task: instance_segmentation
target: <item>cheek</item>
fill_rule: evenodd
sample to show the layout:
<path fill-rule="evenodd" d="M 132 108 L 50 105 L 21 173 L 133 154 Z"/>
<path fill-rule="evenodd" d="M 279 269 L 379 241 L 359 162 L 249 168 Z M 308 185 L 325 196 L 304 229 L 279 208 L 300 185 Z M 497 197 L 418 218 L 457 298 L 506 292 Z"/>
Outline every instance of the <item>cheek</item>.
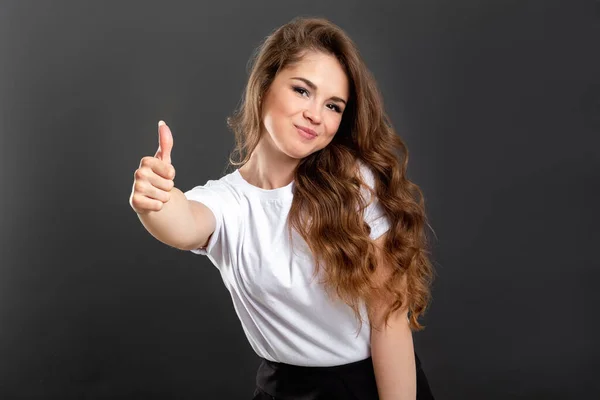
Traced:
<path fill-rule="evenodd" d="M 293 115 L 296 108 L 294 101 L 294 99 L 286 98 L 283 95 L 278 97 L 272 97 L 263 113 L 264 117 L 263 118 L 265 125 L 273 127 L 287 125 L 289 120 L 287 118 Z"/>
<path fill-rule="evenodd" d="M 264 110 L 263 109 L 262 121 L 266 128 L 273 133 L 279 123 L 280 119 L 280 114 L 276 107 L 270 105 L 266 106 Z"/>
<path fill-rule="evenodd" d="M 270 98 L 270 105 L 273 110 L 278 113 L 286 113 L 287 110 L 293 108 L 295 104 L 297 104 L 298 100 L 297 96 L 294 96 L 293 92 L 279 88 L 272 90 Z"/>
<path fill-rule="evenodd" d="M 330 118 L 326 123 L 328 136 L 332 138 L 336 133 L 340 126 L 341 122 L 341 117 L 333 116 L 335 117 Z"/>

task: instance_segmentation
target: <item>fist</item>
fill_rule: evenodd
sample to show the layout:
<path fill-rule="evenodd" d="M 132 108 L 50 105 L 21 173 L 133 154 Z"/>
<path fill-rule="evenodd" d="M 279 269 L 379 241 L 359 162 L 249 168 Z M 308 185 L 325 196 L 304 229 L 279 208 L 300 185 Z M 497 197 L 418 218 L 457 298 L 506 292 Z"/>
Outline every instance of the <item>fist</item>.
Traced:
<path fill-rule="evenodd" d="M 171 152 L 173 145 L 173 139 L 172 134 L 168 126 L 161 120 L 158 125 L 159 146 L 155 156 L 146 156 L 141 159 L 140 165 L 134 174 L 134 181 L 129 203 L 138 214 L 146 214 L 153 211 L 160 211 L 165 203 L 169 202 L 174 184 L 175 170 L 171 163 Z"/>

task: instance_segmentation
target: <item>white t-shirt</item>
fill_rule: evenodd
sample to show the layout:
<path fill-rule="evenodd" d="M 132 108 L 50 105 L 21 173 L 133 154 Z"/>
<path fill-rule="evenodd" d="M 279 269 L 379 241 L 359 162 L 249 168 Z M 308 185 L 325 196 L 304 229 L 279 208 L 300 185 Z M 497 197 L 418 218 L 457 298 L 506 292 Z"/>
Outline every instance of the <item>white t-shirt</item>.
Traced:
<path fill-rule="evenodd" d="M 233 305 L 252 348 L 261 357 L 273 361 L 302 366 L 334 366 L 362 360 L 370 356 L 370 329 L 364 301 L 361 308 L 363 319 L 362 329 L 358 332 L 359 324 L 351 308 L 340 300 L 331 300 L 317 279 L 311 280 L 314 270 L 314 260 L 306 243 L 297 232 L 293 231 L 293 250 L 289 239 L 287 217 L 292 203 L 294 183 L 270 191 L 249 184 L 236 169 L 218 180 L 210 180 L 203 186 L 197 186 L 185 193 L 186 198 L 203 203 L 213 212 L 216 220 L 216 227 L 205 249 L 190 250 L 195 254 L 206 255 L 219 270 L 225 285 L 231 294 Z M 373 202 L 365 209 L 364 218 L 371 228 L 370 238 L 375 239 L 389 229 L 389 223 L 375 197 Z M 360 161 L 361 174 L 368 185 L 373 188 L 373 175 L 369 168 Z M 363 196 L 370 201 L 370 192 L 363 187 Z"/>

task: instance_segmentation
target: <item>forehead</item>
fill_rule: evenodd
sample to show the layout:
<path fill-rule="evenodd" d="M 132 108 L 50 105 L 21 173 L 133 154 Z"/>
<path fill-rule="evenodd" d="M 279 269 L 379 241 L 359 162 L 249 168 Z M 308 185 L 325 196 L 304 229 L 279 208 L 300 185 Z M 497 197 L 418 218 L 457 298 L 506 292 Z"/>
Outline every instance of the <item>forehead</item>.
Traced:
<path fill-rule="evenodd" d="M 339 62 L 334 56 L 319 52 L 312 51 L 304 54 L 298 62 L 288 66 L 280 72 L 280 78 L 288 80 L 292 77 L 303 77 L 313 82 L 317 87 L 319 92 L 329 95 L 342 97 L 348 99 L 348 78 L 344 70 Z"/>

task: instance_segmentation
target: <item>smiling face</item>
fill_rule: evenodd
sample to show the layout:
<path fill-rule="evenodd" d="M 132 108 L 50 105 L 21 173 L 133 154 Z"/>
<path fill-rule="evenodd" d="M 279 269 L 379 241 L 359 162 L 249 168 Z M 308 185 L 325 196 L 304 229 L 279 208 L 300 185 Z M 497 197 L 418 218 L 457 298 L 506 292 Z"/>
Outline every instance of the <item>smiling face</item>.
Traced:
<path fill-rule="evenodd" d="M 332 55 L 312 51 L 306 53 L 298 63 L 289 66 L 278 73 L 265 94 L 263 101 L 262 114 L 263 129 L 261 140 L 267 140 L 271 151 L 275 151 L 295 159 L 301 159 L 327 146 L 331 141 L 338 130 L 349 95 L 349 84 L 347 76 L 338 60 Z M 301 128 L 314 132 L 315 136 L 305 133 Z"/>

